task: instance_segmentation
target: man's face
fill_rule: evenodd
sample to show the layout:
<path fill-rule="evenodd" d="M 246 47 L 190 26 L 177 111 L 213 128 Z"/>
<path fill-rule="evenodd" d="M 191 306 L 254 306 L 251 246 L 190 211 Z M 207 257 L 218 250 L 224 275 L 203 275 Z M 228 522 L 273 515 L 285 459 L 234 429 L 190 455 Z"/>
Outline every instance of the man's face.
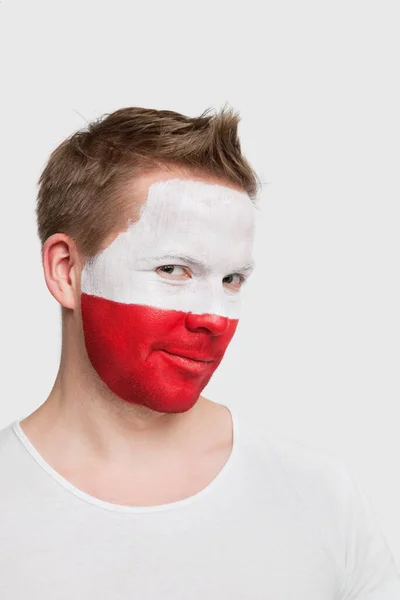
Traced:
<path fill-rule="evenodd" d="M 166 181 L 156 181 L 149 186 L 147 200 L 141 207 L 140 218 L 117 236 L 110 245 L 84 265 L 81 282 L 81 304 L 84 338 L 89 360 L 103 382 L 122 400 L 142 405 L 163 413 L 185 412 L 193 406 L 219 364 L 236 329 L 239 317 L 240 287 L 251 271 L 254 228 L 254 207 L 248 195 L 225 186 L 184 179 L 170 179 Z"/>

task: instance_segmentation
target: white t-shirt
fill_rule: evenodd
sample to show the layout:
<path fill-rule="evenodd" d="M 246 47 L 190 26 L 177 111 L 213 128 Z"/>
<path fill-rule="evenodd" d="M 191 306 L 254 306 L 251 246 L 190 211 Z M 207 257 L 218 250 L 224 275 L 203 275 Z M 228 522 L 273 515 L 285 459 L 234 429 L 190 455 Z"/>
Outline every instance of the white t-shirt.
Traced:
<path fill-rule="evenodd" d="M 234 429 L 234 443 L 230 457 L 213 481 L 198 493 L 183 500 L 151 507 L 122 506 L 99 500 L 75 487 L 57 473 L 37 452 L 16 421 L 0 431 L 0 598 L 6 600 L 322 600 L 400 600 L 400 576 L 386 542 L 378 527 L 369 503 L 354 482 L 346 464 L 336 457 L 260 426 L 258 431 L 230 407 Z"/>

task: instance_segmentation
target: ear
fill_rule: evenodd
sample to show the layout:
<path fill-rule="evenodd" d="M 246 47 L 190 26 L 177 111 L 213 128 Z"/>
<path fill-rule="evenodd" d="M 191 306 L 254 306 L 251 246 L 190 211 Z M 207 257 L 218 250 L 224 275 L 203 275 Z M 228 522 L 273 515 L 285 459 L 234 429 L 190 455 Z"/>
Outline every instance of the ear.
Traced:
<path fill-rule="evenodd" d="M 80 293 L 80 275 L 82 267 L 82 263 L 78 252 L 76 246 L 71 238 L 67 234 L 58 233 L 52 235 L 45 241 L 42 252 L 42 262 L 46 284 L 51 294 L 62 306 L 73 310 L 77 307 L 77 303 Z"/>

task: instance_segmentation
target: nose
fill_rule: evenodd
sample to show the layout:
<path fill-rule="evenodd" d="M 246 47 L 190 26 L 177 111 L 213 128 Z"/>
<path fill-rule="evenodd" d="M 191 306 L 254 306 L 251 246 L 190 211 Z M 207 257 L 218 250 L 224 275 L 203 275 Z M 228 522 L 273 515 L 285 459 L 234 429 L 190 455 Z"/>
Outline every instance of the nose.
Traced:
<path fill-rule="evenodd" d="M 204 330 L 214 335 L 222 335 L 228 330 L 229 320 L 227 317 L 207 313 L 203 314 L 195 314 L 188 311 L 185 318 L 185 324 L 188 330 L 195 332 Z"/>

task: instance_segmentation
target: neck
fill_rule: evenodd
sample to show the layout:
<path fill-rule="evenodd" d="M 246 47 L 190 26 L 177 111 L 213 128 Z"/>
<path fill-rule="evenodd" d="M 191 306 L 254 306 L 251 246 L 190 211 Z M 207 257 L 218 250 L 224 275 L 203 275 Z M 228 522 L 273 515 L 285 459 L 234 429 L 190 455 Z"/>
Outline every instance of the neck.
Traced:
<path fill-rule="evenodd" d="M 46 401 L 33 413 L 21 422 L 22 428 L 35 445 L 39 445 L 53 455 L 57 452 L 64 457 L 65 461 L 74 463 L 82 458 L 130 467 L 136 461 L 143 462 L 143 456 L 157 460 L 160 451 L 174 453 L 200 446 L 212 402 L 201 396 L 191 409 L 183 413 L 161 413 L 140 405 L 126 402 L 118 398 L 109 391 L 98 378 L 95 372 L 88 367 L 82 352 L 78 347 L 69 349 L 63 345 L 60 367 L 53 387 Z"/>

